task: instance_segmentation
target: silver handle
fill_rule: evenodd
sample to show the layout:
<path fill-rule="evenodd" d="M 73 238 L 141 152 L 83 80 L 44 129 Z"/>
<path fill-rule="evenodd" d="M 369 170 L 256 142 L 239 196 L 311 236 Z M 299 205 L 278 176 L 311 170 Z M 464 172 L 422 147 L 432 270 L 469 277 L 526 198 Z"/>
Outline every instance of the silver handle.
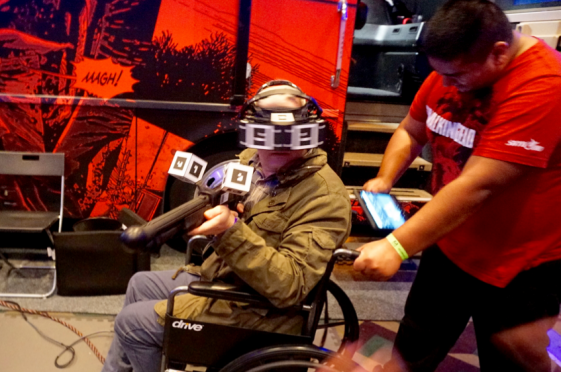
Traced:
<path fill-rule="evenodd" d="M 348 17 L 347 6 L 347 0 L 339 0 L 338 5 L 338 10 L 341 14 L 341 19 L 340 23 L 338 44 L 337 51 L 336 68 L 335 75 L 331 75 L 331 88 L 337 88 L 340 83 L 340 78 L 344 47 L 346 23 Z"/>

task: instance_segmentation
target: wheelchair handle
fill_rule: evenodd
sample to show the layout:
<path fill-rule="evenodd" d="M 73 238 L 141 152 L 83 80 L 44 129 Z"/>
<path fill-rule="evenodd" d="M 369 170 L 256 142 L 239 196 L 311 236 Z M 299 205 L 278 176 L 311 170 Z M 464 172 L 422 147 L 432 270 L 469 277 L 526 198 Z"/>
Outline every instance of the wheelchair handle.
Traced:
<path fill-rule="evenodd" d="M 354 260 L 358 258 L 360 254 L 360 251 L 351 250 L 343 248 L 339 248 L 334 251 L 333 256 L 336 258 L 341 258 L 354 261 Z"/>

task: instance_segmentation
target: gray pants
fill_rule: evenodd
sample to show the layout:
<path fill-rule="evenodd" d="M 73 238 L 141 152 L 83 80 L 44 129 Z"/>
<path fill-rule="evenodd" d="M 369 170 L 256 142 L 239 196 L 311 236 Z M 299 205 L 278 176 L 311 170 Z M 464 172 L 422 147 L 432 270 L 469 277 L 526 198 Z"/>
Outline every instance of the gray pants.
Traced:
<path fill-rule="evenodd" d="M 158 316 L 153 308 L 156 303 L 168 297 L 170 291 L 179 286 L 187 285 L 191 282 L 199 280 L 199 277 L 184 272 L 180 273 L 176 279 L 172 280 L 173 271 L 160 271 L 156 272 L 138 272 L 130 280 L 127 288 L 124 306 L 115 319 L 115 335 L 101 372 L 156 372 L 160 370 L 164 328 L 157 321 Z"/>

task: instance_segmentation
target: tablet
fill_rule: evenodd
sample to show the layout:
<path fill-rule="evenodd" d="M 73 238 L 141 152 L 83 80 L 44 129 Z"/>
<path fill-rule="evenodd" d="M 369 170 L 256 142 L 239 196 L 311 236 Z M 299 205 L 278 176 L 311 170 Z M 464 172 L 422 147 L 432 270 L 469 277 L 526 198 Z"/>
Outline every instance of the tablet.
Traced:
<path fill-rule="evenodd" d="M 406 218 L 403 210 L 395 197 L 389 194 L 373 193 L 361 190 L 359 200 L 367 217 L 375 228 L 382 230 L 395 230 L 405 222 Z"/>

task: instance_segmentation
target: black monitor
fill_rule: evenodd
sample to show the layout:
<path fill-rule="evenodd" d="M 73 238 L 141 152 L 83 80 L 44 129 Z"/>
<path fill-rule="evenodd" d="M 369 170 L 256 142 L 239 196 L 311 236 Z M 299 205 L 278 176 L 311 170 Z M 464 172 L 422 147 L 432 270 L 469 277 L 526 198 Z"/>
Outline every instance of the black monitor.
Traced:
<path fill-rule="evenodd" d="M 362 29 L 355 31 L 349 76 L 348 91 L 348 101 L 367 101 L 406 104 L 410 104 L 414 96 L 422 83 L 431 70 L 425 55 L 419 51 L 419 41 L 425 24 L 421 22 L 395 25 L 381 25 L 367 22 Z"/>

